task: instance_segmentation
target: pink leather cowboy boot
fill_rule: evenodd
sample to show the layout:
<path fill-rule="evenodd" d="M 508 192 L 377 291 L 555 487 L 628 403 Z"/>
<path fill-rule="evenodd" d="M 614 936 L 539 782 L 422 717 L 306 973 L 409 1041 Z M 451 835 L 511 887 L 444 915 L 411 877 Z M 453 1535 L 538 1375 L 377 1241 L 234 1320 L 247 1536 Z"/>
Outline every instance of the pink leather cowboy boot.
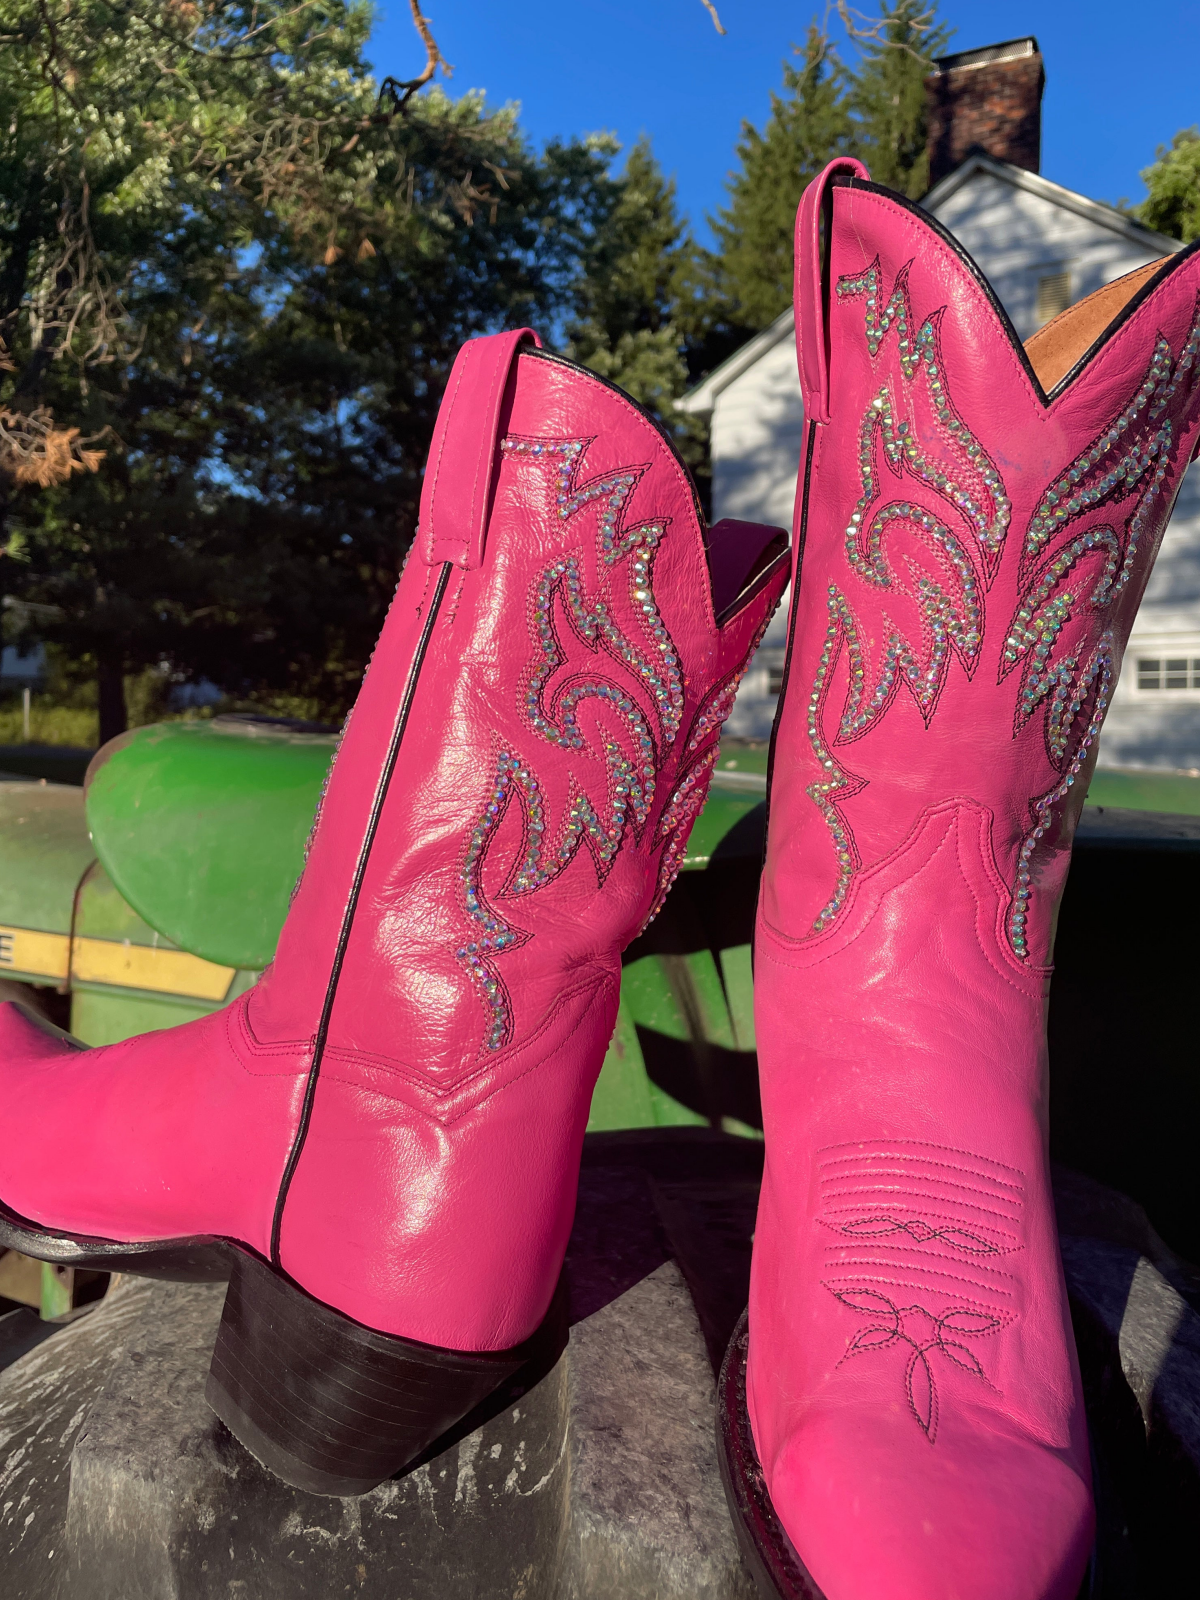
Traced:
<path fill-rule="evenodd" d="M 88 1050 L 10 1004 L 0 1008 L 0 1242 L 41 1258 L 151 1274 L 232 1273 L 208 1389 L 211 1405 L 256 1457 L 291 1484 L 323 1494 L 359 1494 L 403 1467 L 525 1362 L 553 1299 L 573 1215 L 583 1126 L 617 1008 L 621 950 L 661 905 L 704 797 L 733 690 L 787 580 L 786 534 L 735 522 L 704 530 L 689 477 L 665 437 L 619 389 L 537 349 L 529 331 L 473 340 L 459 353 L 441 410 L 425 477 L 420 530 L 328 780 L 307 863 L 271 966 L 249 995 L 203 1021 Z"/>
<path fill-rule="evenodd" d="M 730 1348 L 721 1385 L 720 1427 L 730 1504 L 763 1595 L 839 1600 L 1074 1600 L 1094 1535 L 1087 1434 L 1048 1176 L 1045 1017 L 1055 916 L 1076 826 L 1127 636 L 1200 423 L 1200 256 L 1194 247 L 1102 289 L 1021 345 L 989 287 L 962 248 L 922 211 L 842 160 L 808 188 L 797 223 L 797 322 L 806 424 L 795 546 L 803 577 L 792 604 L 785 688 L 775 733 L 768 847 L 756 948 L 756 1019 L 767 1149 L 747 1323 Z"/>

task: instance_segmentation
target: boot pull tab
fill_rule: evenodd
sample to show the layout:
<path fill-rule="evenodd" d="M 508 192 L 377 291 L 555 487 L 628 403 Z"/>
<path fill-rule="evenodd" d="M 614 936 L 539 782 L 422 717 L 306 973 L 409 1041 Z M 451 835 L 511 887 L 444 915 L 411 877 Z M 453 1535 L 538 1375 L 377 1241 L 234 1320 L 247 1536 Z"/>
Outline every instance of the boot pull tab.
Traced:
<path fill-rule="evenodd" d="M 464 570 L 481 565 L 498 439 L 501 409 L 511 369 L 522 346 L 528 342 L 539 349 L 542 341 L 532 329 L 525 328 L 469 340 L 458 351 L 437 418 L 422 486 L 418 537 L 422 556 L 430 566 L 448 562 Z"/>
<path fill-rule="evenodd" d="M 835 176 L 844 173 L 869 181 L 869 171 L 860 161 L 842 156 L 830 162 L 805 190 L 797 212 L 795 240 L 795 291 L 797 354 L 805 415 L 811 422 L 824 423 L 829 420 L 829 393 L 827 335 L 820 237 L 820 221 L 829 185 Z"/>

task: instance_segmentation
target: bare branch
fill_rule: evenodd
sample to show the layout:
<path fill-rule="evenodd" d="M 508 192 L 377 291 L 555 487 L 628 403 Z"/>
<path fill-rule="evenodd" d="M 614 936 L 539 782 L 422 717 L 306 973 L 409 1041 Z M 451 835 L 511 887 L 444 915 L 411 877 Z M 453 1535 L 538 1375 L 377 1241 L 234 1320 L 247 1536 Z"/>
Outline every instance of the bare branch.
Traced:
<path fill-rule="evenodd" d="M 452 76 L 453 68 L 443 57 L 432 33 L 430 20 L 421 13 L 420 0 L 409 0 L 414 25 L 426 49 L 427 55 L 426 64 L 419 76 L 410 80 L 400 80 L 390 77 L 385 78 L 381 86 L 379 98 L 381 105 L 385 98 L 392 98 L 395 112 L 401 111 L 415 93 L 433 78 L 438 67 L 442 68 L 445 77 Z"/>
<path fill-rule="evenodd" d="M 924 62 L 926 58 L 904 41 L 891 40 L 886 34 L 891 18 L 873 18 L 849 5 L 846 0 L 827 0 L 822 36 L 828 41 L 828 26 L 831 15 L 837 15 L 848 37 L 857 44 L 870 43 L 902 50 L 917 60 Z M 936 7 L 932 5 L 929 9 L 908 19 L 911 27 L 918 32 L 931 28 L 936 19 Z"/>
<path fill-rule="evenodd" d="M 719 35 L 725 36 L 727 32 L 721 21 L 713 0 L 701 0 L 701 4 L 705 7 L 713 22 L 715 29 Z"/>

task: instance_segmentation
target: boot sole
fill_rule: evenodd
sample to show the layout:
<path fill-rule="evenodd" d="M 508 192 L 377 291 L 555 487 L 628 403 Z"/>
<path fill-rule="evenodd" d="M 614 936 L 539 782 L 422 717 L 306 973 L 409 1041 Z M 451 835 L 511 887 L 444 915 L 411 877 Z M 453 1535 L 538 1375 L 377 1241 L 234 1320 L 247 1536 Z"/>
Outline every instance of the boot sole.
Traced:
<path fill-rule="evenodd" d="M 85 1268 L 113 1273 L 125 1273 L 174 1282 L 210 1282 L 227 1280 L 231 1274 L 234 1251 L 225 1241 L 208 1235 L 161 1240 L 124 1242 L 83 1235 L 72 1235 L 48 1229 L 17 1214 L 0 1202 L 0 1246 L 57 1266 Z"/>
<path fill-rule="evenodd" d="M 717 1442 L 720 1473 L 739 1548 L 762 1600 L 827 1600 L 787 1536 L 771 1502 L 753 1438 L 746 1399 L 746 1369 L 748 1346 L 748 1313 L 744 1312 L 733 1334 L 722 1365 L 717 1388 Z M 1087 1600 L 1094 1594 L 1097 1565 L 1094 1551 L 1076 1600 Z"/>
<path fill-rule="evenodd" d="M 46 1230 L 0 1206 L 0 1245 L 50 1263 L 182 1282 L 229 1281 L 205 1393 L 209 1407 L 262 1465 L 290 1486 L 326 1497 L 355 1497 L 414 1466 L 486 1420 L 489 1399 L 500 1397 L 496 1410 L 548 1373 L 567 1343 L 567 1314 L 562 1283 L 540 1328 L 525 1343 L 507 1350 L 474 1352 L 442 1348 L 373 1330 L 320 1302 L 253 1253 L 231 1241 L 205 1236 L 133 1244 Z"/>
<path fill-rule="evenodd" d="M 827 1600 L 789 1541 L 770 1499 L 752 1435 L 746 1401 L 746 1367 L 748 1344 L 748 1314 L 744 1312 L 733 1334 L 721 1368 L 717 1388 L 717 1448 L 721 1478 L 741 1554 L 763 1600 Z"/>

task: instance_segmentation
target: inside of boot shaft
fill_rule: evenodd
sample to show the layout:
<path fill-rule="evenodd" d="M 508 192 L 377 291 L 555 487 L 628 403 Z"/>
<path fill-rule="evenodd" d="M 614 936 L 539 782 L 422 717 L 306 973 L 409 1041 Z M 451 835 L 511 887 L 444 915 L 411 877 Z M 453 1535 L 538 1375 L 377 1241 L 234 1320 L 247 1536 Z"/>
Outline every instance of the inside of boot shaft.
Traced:
<path fill-rule="evenodd" d="M 1163 261 L 1156 260 L 1111 282 L 1060 314 L 1025 341 L 1024 349 L 1044 391 L 1047 395 L 1070 371 L 1149 279 L 1163 267 Z"/>
<path fill-rule="evenodd" d="M 771 570 L 788 549 L 788 536 L 783 529 L 731 519 L 723 519 L 708 529 L 707 550 L 714 609 L 718 623 L 722 623 L 738 611 L 763 584 Z"/>

